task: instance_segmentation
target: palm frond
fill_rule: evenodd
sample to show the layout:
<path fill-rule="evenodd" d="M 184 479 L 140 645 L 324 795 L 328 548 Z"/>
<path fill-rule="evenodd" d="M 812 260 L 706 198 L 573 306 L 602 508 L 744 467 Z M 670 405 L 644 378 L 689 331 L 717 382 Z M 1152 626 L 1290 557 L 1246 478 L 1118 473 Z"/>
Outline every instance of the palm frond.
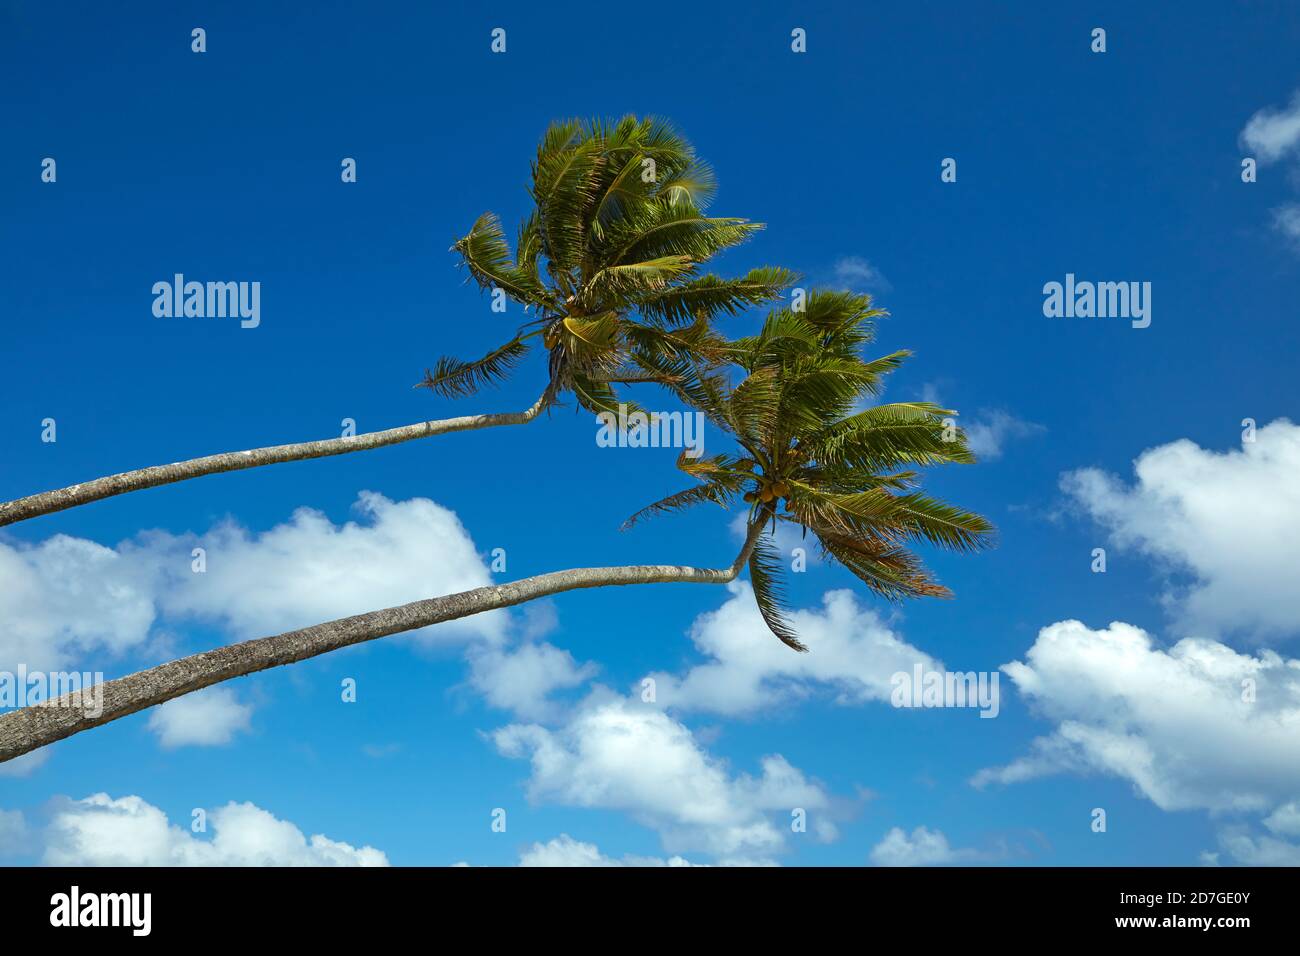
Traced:
<path fill-rule="evenodd" d="M 479 359 L 468 362 L 446 356 L 439 358 L 432 370 L 426 369 L 425 378 L 417 387 L 423 387 L 445 397 L 454 398 L 472 394 L 484 387 L 498 384 L 522 359 L 529 349 L 529 342 L 517 337 Z"/>
<path fill-rule="evenodd" d="M 628 518 L 620 528 L 625 531 L 633 527 L 638 521 L 654 515 L 678 511 L 698 504 L 711 502 L 726 507 L 730 506 L 734 493 L 717 483 L 704 483 L 672 494 L 641 509 Z"/>
<path fill-rule="evenodd" d="M 752 270 L 743 277 L 728 280 L 710 273 L 640 297 L 636 301 L 640 312 L 647 319 L 673 325 L 685 323 L 700 317 L 714 319 L 724 314 L 730 316 L 739 315 L 748 308 L 775 300 L 798 279 L 798 274 L 780 267 L 764 267 Z"/>
<path fill-rule="evenodd" d="M 788 619 L 784 583 L 782 577 L 783 568 L 780 555 L 766 536 L 760 534 L 756 540 L 748 562 L 751 585 L 760 614 L 771 632 L 786 645 L 797 651 L 803 652 L 808 649 L 799 639 Z"/>
<path fill-rule="evenodd" d="M 548 298 L 544 289 L 529 269 L 522 269 L 514 263 L 499 220 L 493 213 L 484 213 L 474 224 L 469 234 L 456 242 L 452 248 L 460 254 L 471 276 L 481 288 L 499 287 L 512 298 L 526 305 L 543 305 Z"/>

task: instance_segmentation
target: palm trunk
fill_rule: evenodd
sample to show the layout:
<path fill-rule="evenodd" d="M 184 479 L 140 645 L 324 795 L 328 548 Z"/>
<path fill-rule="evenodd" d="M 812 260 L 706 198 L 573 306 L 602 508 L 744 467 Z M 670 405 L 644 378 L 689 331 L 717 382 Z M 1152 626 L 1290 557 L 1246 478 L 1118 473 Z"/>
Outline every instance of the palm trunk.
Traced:
<path fill-rule="evenodd" d="M 346 437 L 223 453 L 164 465 L 153 466 L 112 475 L 75 485 L 0 503 L 0 527 L 109 497 L 198 477 L 280 463 L 326 457 L 377 448 L 441 434 L 528 423 L 538 416 L 551 401 L 552 393 L 549 388 L 533 406 L 522 412 L 477 415 L 429 421 Z"/>
<path fill-rule="evenodd" d="M 671 582 L 726 583 L 735 579 L 745 564 L 763 525 L 754 523 L 733 566 L 723 569 L 659 565 L 569 569 L 374 611 L 268 637 L 246 641 L 183 658 L 104 683 L 101 700 L 94 695 L 67 694 L 59 698 L 0 715 L 0 763 L 76 734 L 197 690 L 255 672 L 304 660 L 355 644 L 525 602 L 566 591 L 596 587 Z M 91 696 L 94 713 L 87 713 L 85 696 Z"/>

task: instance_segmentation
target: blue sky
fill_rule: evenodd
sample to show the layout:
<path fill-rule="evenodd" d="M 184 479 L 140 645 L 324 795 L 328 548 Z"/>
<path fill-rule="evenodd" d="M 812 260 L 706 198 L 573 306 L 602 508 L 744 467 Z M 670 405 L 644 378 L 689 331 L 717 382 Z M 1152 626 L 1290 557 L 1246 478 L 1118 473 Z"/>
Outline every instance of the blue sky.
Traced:
<path fill-rule="evenodd" d="M 178 854 L 222 831 L 189 836 L 192 810 L 250 803 L 308 835 L 381 851 L 392 864 L 512 864 L 538 854 L 817 864 L 911 862 L 1166 865 L 1300 860 L 1300 699 L 1286 680 L 1300 616 L 1285 570 L 1300 559 L 1295 418 L 1300 231 L 1287 213 L 1300 198 L 1299 15 L 1286 4 L 1075 5 L 1074 10 L 933 3 L 832 9 L 757 2 L 730 13 L 707 6 L 670 25 L 640 8 L 384 5 L 39 4 L 0 4 L 4 302 L 0 499 L 199 454 L 336 435 L 347 417 L 361 430 L 530 405 L 545 382 L 542 362 L 527 363 L 504 388 L 452 403 L 411 387 L 440 354 L 480 355 L 514 328 L 460 273 L 448 248 L 487 209 L 513 227 L 527 209 L 527 167 L 543 128 L 557 117 L 653 114 L 671 119 L 718 172 L 717 213 L 762 220 L 768 229 L 716 262 L 727 273 L 780 263 L 819 283 L 871 291 L 886 310 L 878 350 L 917 353 L 888 383 L 887 401 L 937 397 L 981 435 L 982 463 L 930 476 L 928 487 L 994 520 L 999 547 L 979 556 L 932 556 L 956 600 L 888 607 L 864 595 L 828 625 L 825 679 L 791 673 L 726 589 L 668 585 L 565 595 L 534 611 L 419 638 L 391 639 L 240 681 L 170 724 L 179 739 L 220 738 L 178 745 L 147 712 L 64 742 L 0 778 L 0 848 L 14 862 L 104 859 L 166 816 Z M 9 670 L 38 642 L 65 665 L 120 675 L 180 653 L 478 583 L 582 565 L 659 562 L 727 565 L 737 546 L 728 514 L 703 510 L 618 532 L 632 510 L 683 485 L 669 450 L 597 448 L 593 420 L 566 407 L 527 427 L 455 435 L 354 455 L 206 478 L 44 517 L 0 531 Z M 1001 712 L 896 709 L 869 686 L 898 655 L 986 673 L 1028 658 L 1001 676 Z M 151 286 L 180 272 L 193 279 L 260 281 L 262 323 L 153 317 Z M 1065 278 L 1152 283 L 1152 323 L 1043 316 L 1043 285 Z M 647 710 L 634 692 L 647 673 L 682 677 L 735 635 L 750 636 L 719 679 L 760 682 L 747 706 L 722 714 L 706 693 Z M 791 578 L 795 606 L 821 614 L 825 594 L 856 584 L 848 573 L 817 564 Z M 163 585 L 198 541 L 214 566 L 202 584 Z M 266 816 L 229 811 L 222 825 L 271 829 Z M 1238 703 L 1240 675 L 1259 679 L 1259 703 Z M 523 693 L 549 678 L 562 684 L 543 703 Z M 808 808 L 808 833 L 789 832 L 791 806 Z M 1242 182 L 1242 158 L 1259 157 L 1258 182 Z M 207 29 L 207 53 L 190 52 L 191 28 Z M 357 159 L 357 183 L 340 182 L 341 158 Z M 507 52 L 490 53 L 491 28 L 507 30 Z M 723 327 L 743 335 L 761 320 L 758 312 Z M 489 573 L 492 548 L 506 549 L 507 572 Z M 791 52 L 792 28 L 807 30 L 807 53 Z M 957 182 L 940 182 L 943 158 L 957 159 Z M 1090 51 L 1092 28 L 1106 28 L 1107 52 Z M 41 182 L 42 158 L 57 160 L 57 182 Z M 357 702 L 339 700 L 344 677 L 357 680 Z M 1107 548 L 1107 573 L 1090 571 L 1096 547 Z M 57 443 L 40 441 L 44 418 L 57 421 Z M 1107 832 L 1092 832 L 1092 809 L 1106 809 Z M 1243 418 L 1261 430 L 1243 445 Z"/>

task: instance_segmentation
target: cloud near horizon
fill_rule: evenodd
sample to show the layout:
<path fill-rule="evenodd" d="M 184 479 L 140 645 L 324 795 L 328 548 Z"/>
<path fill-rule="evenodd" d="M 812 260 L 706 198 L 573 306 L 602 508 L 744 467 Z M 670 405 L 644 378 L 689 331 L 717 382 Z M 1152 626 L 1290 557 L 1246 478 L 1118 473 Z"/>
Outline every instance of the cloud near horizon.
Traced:
<path fill-rule="evenodd" d="M 264 866 L 287 867 L 314 866 L 388 866 L 386 854 L 370 846 L 356 847 L 318 834 L 307 838 L 298 827 L 251 803 L 229 803 L 211 812 L 206 823 L 214 831 L 210 839 L 192 833 L 188 819 L 185 828 L 169 822 L 165 812 L 135 794 L 115 799 L 102 792 L 77 800 L 57 797 L 49 824 L 37 832 L 18 814 L 21 827 L 11 818 L 16 811 L 8 811 L 4 832 L 22 834 L 24 852 L 38 852 L 44 866 Z"/>

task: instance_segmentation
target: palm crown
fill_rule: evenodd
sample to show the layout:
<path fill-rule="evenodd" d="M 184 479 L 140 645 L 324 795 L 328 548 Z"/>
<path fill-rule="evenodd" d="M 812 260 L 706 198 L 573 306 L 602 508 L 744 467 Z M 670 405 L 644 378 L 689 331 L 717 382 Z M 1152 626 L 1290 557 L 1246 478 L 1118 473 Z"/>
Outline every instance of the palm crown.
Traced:
<path fill-rule="evenodd" d="M 691 402 L 700 399 L 699 372 L 716 362 L 721 341 L 711 329 L 711 320 L 777 298 L 797 277 L 783 268 L 764 267 L 736 279 L 701 273 L 700 266 L 721 250 L 739 244 L 762 226 L 741 218 L 705 216 L 704 211 L 716 188 L 712 172 L 685 140 L 663 121 L 628 116 L 616 123 L 568 121 L 552 124 L 541 141 L 532 169 L 530 192 L 535 207 L 520 227 L 513 252 L 494 213 L 485 213 L 454 247 L 479 287 L 498 289 L 536 315 L 507 342 L 480 359 L 469 362 L 443 357 L 420 384 L 450 397 L 468 394 L 507 375 L 538 340 L 549 352 L 550 394 L 571 390 L 581 406 L 597 412 L 615 409 L 619 401 L 613 386 L 622 381 L 657 381 Z"/>
<path fill-rule="evenodd" d="M 758 335 L 732 342 L 729 358 L 745 375 L 730 391 L 711 378 L 701 382 L 700 410 L 734 436 L 738 451 L 701 459 L 679 458 L 678 466 L 700 482 L 643 509 L 627 521 L 625 528 L 644 516 L 710 501 L 729 507 L 739 495 L 750 505 L 750 527 L 787 522 L 814 534 L 824 555 L 842 564 L 875 592 L 892 600 L 921 596 L 951 596 L 907 546 L 920 542 L 955 550 L 973 550 L 989 541 L 993 527 L 983 518 L 918 492 L 918 466 L 975 461 L 961 432 L 944 421 L 953 412 L 930 403 L 884 404 L 853 411 L 862 400 L 879 393 L 882 377 L 898 367 L 908 351 L 868 360 L 860 353 L 874 338 L 874 319 L 884 313 L 871 307 L 869 296 L 840 292 L 813 292 L 801 313 L 785 308 L 770 313 Z M 773 634 L 798 651 L 805 649 L 787 620 L 783 605 L 782 562 L 769 537 L 758 535 L 749 559 L 750 578 L 759 610 Z"/>

